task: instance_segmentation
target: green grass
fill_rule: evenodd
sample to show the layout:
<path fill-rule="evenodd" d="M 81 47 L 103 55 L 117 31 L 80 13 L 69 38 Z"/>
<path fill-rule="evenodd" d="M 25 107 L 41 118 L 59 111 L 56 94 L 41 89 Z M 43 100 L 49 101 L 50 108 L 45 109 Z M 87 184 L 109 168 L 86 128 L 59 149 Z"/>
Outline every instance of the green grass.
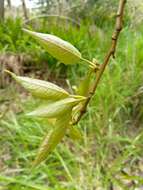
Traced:
<path fill-rule="evenodd" d="M 37 149 L 44 135 L 49 131 L 52 126 L 49 126 L 45 120 L 35 120 L 27 118 L 24 113 L 36 107 L 37 102 L 30 97 L 26 99 L 17 97 L 14 102 L 24 111 L 22 113 L 16 114 L 11 110 L 6 117 L 0 120 L 0 128 L 1 132 L 0 139 L 0 155 L 1 159 L 0 180 L 0 185 L 1 189 L 16 190 L 22 189 L 27 190 L 38 189 L 42 190 L 46 189 L 53 190 L 95 190 L 111 190 L 111 183 L 114 188 L 127 189 L 135 190 L 135 186 L 140 187 L 143 183 L 142 175 L 143 169 L 143 127 L 143 109 L 142 92 L 138 90 L 143 84 L 143 55 L 142 51 L 143 47 L 143 29 L 140 28 L 136 31 L 126 26 L 122 31 L 117 49 L 116 59 L 112 60 L 105 72 L 95 95 L 91 102 L 87 112 L 77 127 L 81 129 L 83 133 L 83 140 L 79 142 L 73 142 L 68 136 L 64 138 L 63 142 L 59 144 L 53 153 L 48 157 L 46 162 L 41 164 L 38 168 L 31 170 L 31 164 L 36 154 Z M 87 28 L 83 25 L 80 31 L 74 31 L 70 36 L 64 33 L 59 35 L 72 42 L 81 50 L 85 57 L 96 58 L 101 62 L 110 44 L 111 29 L 101 36 L 99 32 L 91 37 L 87 32 Z M 87 70 L 82 66 L 76 65 L 67 69 L 67 74 L 72 84 L 77 83 Z M 128 183 L 132 183 L 130 188 Z"/>

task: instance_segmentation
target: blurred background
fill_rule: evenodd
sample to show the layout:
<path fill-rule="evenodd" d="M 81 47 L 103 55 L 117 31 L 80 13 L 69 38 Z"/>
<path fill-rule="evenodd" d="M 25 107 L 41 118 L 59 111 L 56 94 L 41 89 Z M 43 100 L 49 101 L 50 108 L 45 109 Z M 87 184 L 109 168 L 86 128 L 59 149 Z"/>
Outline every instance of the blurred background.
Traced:
<path fill-rule="evenodd" d="M 84 57 L 90 60 L 94 58 L 102 63 L 105 55 L 111 44 L 111 37 L 114 27 L 119 0 L 0 0 L 0 189 L 5 190 L 85 190 L 143 190 L 143 71 L 143 0 L 128 0 L 125 11 L 124 20 L 124 26 L 120 36 L 116 54 L 116 59 L 112 59 L 103 76 L 96 93 L 91 102 L 87 112 L 84 117 L 77 126 L 82 131 L 83 139 L 78 141 L 71 140 L 67 135 L 48 158 L 46 162 L 41 164 L 38 168 L 30 171 L 32 161 L 35 157 L 38 147 L 42 140 L 43 136 L 52 130 L 52 126 L 43 119 L 30 119 L 25 116 L 25 113 L 34 109 L 41 103 L 40 100 L 35 99 L 22 88 L 13 81 L 3 70 L 7 69 L 19 75 L 33 77 L 39 79 L 51 81 L 68 90 L 73 86 L 77 86 L 87 72 L 87 67 L 81 64 L 77 64 L 72 66 L 66 66 L 59 62 L 48 54 L 38 43 L 30 37 L 22 32 L 22 27 L 41 32 L 53 34 L 58 36 L 63 39 L 68 41 L 78 48 Z"/>

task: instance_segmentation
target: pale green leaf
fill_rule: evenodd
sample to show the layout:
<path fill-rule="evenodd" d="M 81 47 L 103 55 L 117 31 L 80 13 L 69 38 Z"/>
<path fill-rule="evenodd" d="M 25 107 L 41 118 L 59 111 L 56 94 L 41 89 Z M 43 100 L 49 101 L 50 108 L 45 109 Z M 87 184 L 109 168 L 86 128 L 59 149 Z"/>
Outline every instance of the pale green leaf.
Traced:
<path fill-rule="evenodd" d="M 70 98 L 66 98 L 62 100 L 57 101 L 48 105 L 48 106 L 41 107 L 32 112 L 28 113 L 27 116 L 42 117 L 50 118 L 57 117 L 61 116 L 66 113 L 66 111 L 70 109 L 71 111 L 73 107 L 73 106 L 77 105 L 80 102 L 86 99 L 84 98 L 86 97 L 74 98 L 68 97 Z"/>
<path fill-rule="evenodd" d="M 83 96 L 87 96 L 89 93 L 91 81 L 92 74 L 92 70 L 90 70 L 88 74 L 86 76 L 81 82 L 78 88 L 76 93 Z"/>
<path fill-rule="evenodd" d="M 83 107 L 83 103 L 85 102 L 81 102 L 75 106 L 72 110 L 72 119 L 73 121 L 77 119 L 81 109 Z"/>
<path fill-rule="evenodd" d="M 73 126 L 71 125 L 69 129 L 69 134 L 70 138 L 72 138 L 74 140 L 78 140 L 82 139 L 82 134 L 80 130 L 75 126 Z"/>
<path fill-rule="evenodd" d="M 65 90 L 54 84 L 49 82 L 37 79 L 34 79 L 26 77 L 17 76 L 13 73 L 9 72 L 11 71 L 5 71 L 7 72 L 20 84 L 33 95 L 39 98 L 51 100 L 57 100 L 65 98 L 69 96 L 69 93 L 65 91 Z"/>
<path fill-rule="evenodd" d="M 47 157 L 56 146 L 62 139 L 66 133 L 67 129 L 69 125 L 69 122 L 71 118 L 71 112 L 72 111 L 68 110 L 67 111 L 63 117 L 60 117 L 56 120 L 55 127 L 51 134 L 50 135 L 48 134 L 44 139 L 44 140 L 41 145 L 39 149 L 38 153 L 34 162 L 33 166 L 37 166 L 38 165 L 47 158 Z"/>
<path fill-rule="evenodd" d="M 58 37 L 53 35 L 49 34 L 40 33 L 32 31 L 25 29 L 22 30 L 29 34 L 34 38 L 44 47 L 46 51 L 61 62 L 65 64 L 72 64 L 78 62 L 81 58 L 81 54 L 73 45 L 66 41 L 65 41 Z"/>

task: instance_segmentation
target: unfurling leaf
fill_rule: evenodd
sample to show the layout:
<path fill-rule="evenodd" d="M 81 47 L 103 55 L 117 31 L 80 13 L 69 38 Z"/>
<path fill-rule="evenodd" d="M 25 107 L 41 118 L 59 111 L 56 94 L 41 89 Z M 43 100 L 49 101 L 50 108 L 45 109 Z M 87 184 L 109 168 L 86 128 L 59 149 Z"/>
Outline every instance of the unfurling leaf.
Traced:
<path fill-rule="evenodd" d="M 89 93 L 91 81 L 92 74 L 92 70 L 90 70 L 88 74 L 86 76 L 81 82 L 77 90 L 77 94 L 81 95 L 82 96 L 87 96 Z"/>
<path fill-rule="evenodd" d="M 72 64 L 78 62 L 81 58 L 81 54 L 73 45 L 66 41 L 65 41 L 58 37 L 53 35 L 49 34 L 40 33 L 32 31 L 25 29 L 22 30 L 29 34 L 34 38 L 44 47 L 46 51 L 61 62 L 65 64 Z"/>
<path fill-rule="evenodd" d="M 72 110 L 73 106 L 77 105 L 79 103 L 84 100 L 85 100 L 85 97 L 80 96 L 82 97 L 78 98 L 80 97 L 76 98 L 71 98 L 71 97 L 63 99 L 64 100 L 60 100 L 50 104 L 48 106 L 39 108 L 36 110 L 27 114 L 27 116 L 33 116 L 40 117 L 53 118 L 61 116 L 65 114 L 69 109 Z"/>
<path fill-rule="evenodd" d="M 82 134 L 80 130 L 75 126 L 72 126 L 71 124 L 69 131 L 69 136 L 74 140 L 78 140 L 82 139 Z"/>
<path fill-rule="evenodd" d="M 56 118 L 48 118 L 47 120 L 49 124 L 50 124 L 54 125 L 56 121 Z"/>
<path fill-rule="evenodd" d="M 73 121 L 76 120 L 79 114 L 82 107 L 83 107 L 83 103 L 85 102 L 81 102 L 75 106 L 72 110 L 72 119 Z"/>
<path fill-rule="evenodd" d="M 69 122 L 71 118 L 71 112 L 72 111 L 68 110 L 67 111 L 63 117 L 59 117 L 57 120 L 55 124 L 55 127 L 51 134 L 46 136 L 39 149 L 38 153 L 34 162 L 33 166 L 37 166 L 38 165 L 47 158 L 47 157 L 56 146 L 62 139 L 66 133 L 67 129 L 69 125 Z"/>
<path fill-rule="evenodd" d="M 69 93 L 65 91 L 65 90 L 54 84 L 46 81 L 35 79 L 30 78 L 26 77 L 17 76 L 13 73 L 9 71 L 5 71 L 7 72 L 20 84 L 27 90 L 33 94 L 31 95 L 33 95 L 39 98 L 51 100 L 57 100 L 65 98 L 69 96 Z"/>

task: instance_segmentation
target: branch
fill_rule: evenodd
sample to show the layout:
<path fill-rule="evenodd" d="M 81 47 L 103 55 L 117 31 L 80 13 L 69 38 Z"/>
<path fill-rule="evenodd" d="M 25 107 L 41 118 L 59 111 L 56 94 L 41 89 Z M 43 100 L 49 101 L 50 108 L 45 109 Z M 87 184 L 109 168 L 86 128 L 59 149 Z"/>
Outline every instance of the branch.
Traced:
<path fill-rule="evenodd" d="M 104 59 L 103 64 L 101 64 L 100 68 L 97 72 L 96 74 L 96 78 L 94 82 L 93 86 L 90 92 L 89 91 L 89 96 L 87 98 L 83 106 L 80 111 L 80 113 L 76 120 L 73 123 L 73 125 L 77 124 L 85 113 L 86 113 L 86 109 L 89 102 L 95 93 L 100 80 L 105 69 L 110 60 L 111 57 L 115 58 L 115 55 L 117 43 L 119 35 L 122 29 L 123 21 L 123 16 L 126 0 L 119 0 L 119 4 L 117 13 L 116 18 L 115 29 L 112 35 L 112 42 L 110 47 Z"/>

